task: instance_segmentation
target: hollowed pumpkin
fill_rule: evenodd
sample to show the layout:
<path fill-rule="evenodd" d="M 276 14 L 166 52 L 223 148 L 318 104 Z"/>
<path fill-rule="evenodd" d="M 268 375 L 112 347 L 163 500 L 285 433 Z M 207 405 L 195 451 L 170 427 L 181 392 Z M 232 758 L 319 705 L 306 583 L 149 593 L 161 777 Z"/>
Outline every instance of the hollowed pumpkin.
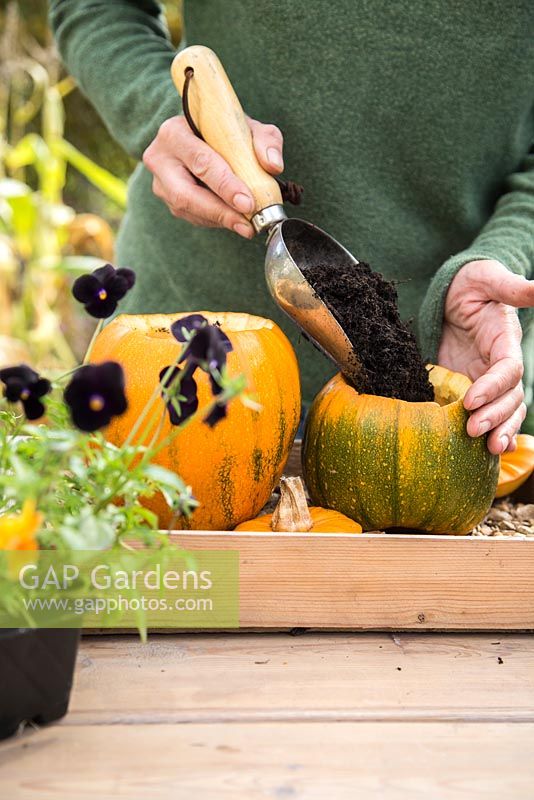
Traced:
<path fill-rule="evenodd" d="M 295 435 L 300 416 L 300 388 L 297 361 L 290 343 L 276 324 L 267 319 L 240 313 L 214 313 L 201 311 L 210 323 L 218 322 L 232 343 L 233 351 L 228 354 L 227 366 L 230 375 L 245 374 L 247 381 L 247 390 L 261 406 L 260 412 L 247 407 L 237 398 L 229 404 L 227 417 L 211 429 L 198 418 L 183 429 L 169 446 L 157 455 L 154 462 L 177 472 L 192 489 L 200 505 L 189 520 L 182 518 L 171 520 L 170 509 L 161 494 L 143 501 L 145 505 L 157 513 L 162 527 L 214 530 L 227 530 L 259 513 L 279 480 Z M 97 338 L 91 356 L 91 361 L 116 360 L 124 367 L 129 408 L 123 416 L 115 418 L 105 431 L 106 439 L 121 446 L 153 391 L 161 369 L 173 363 L 179 353 L 180 346 L 170 332 L 170 325 L 185 312 L 169 315 L 121 315 L 106 326 Z M 200 409 L 211 400 L 208 377 L 198 369 L 196 374 Z M 159 439 L 166 437 L 172 428 L 166 414 Z M 158 400 L 160 411 L 164 408 L 162 400 Z"/>
<path fill-rule="evenodd" d="M 242 523 L 236 527 L 236 531 L 251 531 L 263 533 L 282 532 L 337 533 L 362 533 L 362 527 L 356 522 L 337 511 L 316 507 L 308 507 L 302 482 L 298 477 L 281 478 L 280 489 L 280 498 L 275 511 L 271 514 L 266 514 Z"/>
<path fill-rule="evenodd" d="M 411 403 L 394 399 L 359 394 L 341 375 L 335 376 L 315 398 L 308 416 L 303 445 L 303 471 L 312 503 L 337 510 L 362 524 L 364 530 L 399 528 L 456 534 L 466 533 L 483 519 L 494 498 L 499 471 L 499 458 L 488 453 L 485 437 L 471 439 L 466 432 L 467 412 L 463 406 L 463 398 L 471 382 L 467 377 L 440 367 L 431 367 L 428 375 L 434 388 L 435 402 Z"/>
<path fill-rule="evenodd" d="M 526 434 L 519 434 L 517 437 L 517 449 L 513 452 L 503 454 L 501 457 L 499 478 L 495 497 L 499 498 L 512 493 L 528 480 L 530 476 L 534 471 L 534 436 Z"/>

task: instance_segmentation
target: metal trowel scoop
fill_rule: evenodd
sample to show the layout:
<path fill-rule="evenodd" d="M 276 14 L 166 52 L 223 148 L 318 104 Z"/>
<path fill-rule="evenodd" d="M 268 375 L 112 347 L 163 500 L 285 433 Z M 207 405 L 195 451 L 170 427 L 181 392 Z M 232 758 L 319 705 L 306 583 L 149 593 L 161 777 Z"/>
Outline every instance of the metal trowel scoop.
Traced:
<path fill-rule="evenodd" d="M 336 364 L 349 379 L 355 380 L 359 371 L 359 362 L 350 342 L 337 320 L 305 278 L 306 269 L 316 264 L 328 264 L 333 270 L 340 266 L 358 264 L 357 260 L 333 238 L 316 226 L 299 219 L 287 219 L 278 182 L 261 167 L 254 152 L 251 132 L 241 105 L 217 56 L 208 47 L 192 46 L 179 52 L 172 64 L 172 78 L 184 101 L 184 107 L 196 133 L 227 161 L 235 174 L 249 187 L 256 205 L 249 219 L 257 232 L 267 232 L 267 251 L 265 265 L 266 280 L 274 300 L 316 346 Z"/>

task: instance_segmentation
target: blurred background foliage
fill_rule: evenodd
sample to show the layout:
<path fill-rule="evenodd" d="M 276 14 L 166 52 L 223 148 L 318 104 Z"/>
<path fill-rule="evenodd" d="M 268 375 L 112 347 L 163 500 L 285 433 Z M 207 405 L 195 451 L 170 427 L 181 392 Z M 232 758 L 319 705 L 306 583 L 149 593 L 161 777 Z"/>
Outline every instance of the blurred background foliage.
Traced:
<path fill-rule="evenodd" d="M 68 368 L 81 359 L 91 332 L 86 316 L 79 314 L 70 298 L 70 286 L 77 275 L 113 259 L 113 239 L 126 205 L 126 181 L 135 164 L 108 133 L 100 118 L 62 67 L 47 24 L 47 0 L 0 0 L 0 365 L 25 361 L 39 368 Z M 173 41 L 181 41 L 181 2 L 169 2 L 165 7 Z"/>
<path fill-rule="evenodd" d="M 83 153 L 117 176 L 126 179 L 134 168 L 134 162 L 112 138 L 96 112 L 80 91 L 71 91 L 64 100 L 65 114 L 65 138 Z M 6 11 L 11 4 L 16 6 L 21 22 L 20 45 L 33 39 L 38 46 L 46 52 L 46 58 L 56 75 L 66 75 L 61 69 L 53 44 L 47 20 L 47 0 L 0 0 L 0 31 L 5 31 Z M 90 210 L 107 218 L 115 226 L 121 218 L 115 207 L 81 175 L 72 170 L 67 173 L 65 192 L 65 201 L 78 210 Z M 174 44 L 179 44 L 182 34 L 181 0 L 173 0 L 163 4 Z"/>

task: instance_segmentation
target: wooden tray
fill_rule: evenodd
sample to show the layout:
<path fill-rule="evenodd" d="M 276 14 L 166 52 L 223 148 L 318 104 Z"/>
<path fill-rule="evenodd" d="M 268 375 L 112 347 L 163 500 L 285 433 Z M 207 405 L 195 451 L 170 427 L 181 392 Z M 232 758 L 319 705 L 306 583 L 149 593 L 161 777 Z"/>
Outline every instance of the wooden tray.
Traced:
<path fill-rule="evenodd" d="M 245 629 L 291 629 L 295 628 L 374 630 L 534 630 L 534 539 L 488 537 L 379 534 L 348 535 L 342 534 L 263 534 L 227 532 L 176 532 L 171 539 L 186 549 L 234 549 L 240 553 L 240 626 Z M 287 475 L 300 475 L 300 442 L 295 442 L 285 471 Z M 532 502 L 533 480 L 522 489 L 521 502 Z"/>
<path fill-rule="evenodd" d="M 240 627 L 247 629 L 291 629 L 295 628 L 373 630 L 534 630 L 534 539 L 456 536 L 365 534 L 257 534 L 245 532 L 181 532 L 171 535 L 174 542 L 187 549 L 233 549 L 239 551 L 240 573 Z"/>
<path fill-rule="evenodd" d="M 301 628 L 320 630 L 392 630 L 396 631 L 447 630 L 469 631 L 500 630 L 534 630 L 534 539 L 409 534 L 280 534 L 192 531 L 171 533 L 171 539 L 183 549 L 238 550 L 240 567 L 240 628 L 246 630 L 280 630 Z M 300 444 L 296 442 L 284 472 L 288 475 L 300 475 Z M 534 476 L 517 499 L 523 502 L 533 502 Z"/>

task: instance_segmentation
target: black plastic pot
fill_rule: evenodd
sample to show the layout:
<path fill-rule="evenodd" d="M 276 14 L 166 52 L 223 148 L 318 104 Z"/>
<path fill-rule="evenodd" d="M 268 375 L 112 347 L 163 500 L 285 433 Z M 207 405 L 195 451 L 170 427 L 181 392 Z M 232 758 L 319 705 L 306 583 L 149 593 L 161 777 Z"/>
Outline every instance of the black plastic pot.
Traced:
<path fill-rule="evenodd" d="M 59 719 L 67 713 L 80 634 L 80 629 L 0 629 L 0 740 L 16 732 L 22 722 L 28 721 L 43 724 Z"/>

